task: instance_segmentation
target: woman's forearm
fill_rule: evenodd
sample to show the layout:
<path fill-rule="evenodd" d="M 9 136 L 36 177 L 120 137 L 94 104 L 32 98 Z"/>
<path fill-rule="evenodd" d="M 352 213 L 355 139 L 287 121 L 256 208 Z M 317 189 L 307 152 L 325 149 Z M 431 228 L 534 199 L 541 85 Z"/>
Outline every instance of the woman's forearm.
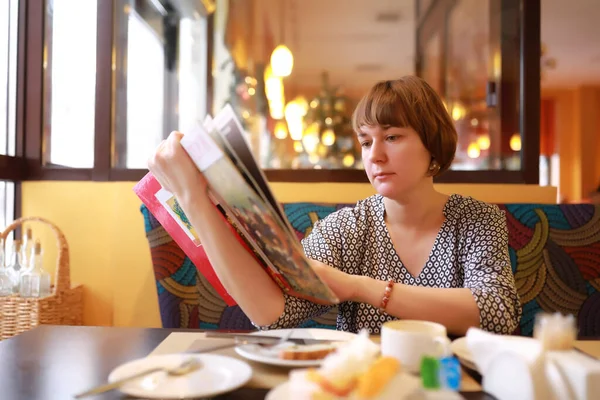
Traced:
<path fill-rule="evenodd" d="M 480 311 L 470 290 L 466 288 L 436 288 L 406 285 L 395 283 L 385 312 L 395 317 L 405 319 L 416 319 L 437 322 L 447 327 L 449 333 L 456 335 L 464 335 L 469 327 L 479 327 L 480 321 Z M 357 276 L 354 301 L 366 303 L 378 308 L 381 302 L 387 282 L 363 276 Z"/>
<path fill-rule="evenodd" d="M 231 231 L 229 227 L 204 193 L 197 193 L 177 199 L 198 235 L 210 262 L 222 284 L 246 314 L 257 325 L 268 325 L 277 320 L 284 310 L 284 299 L 281 290 L 262 267 L 242 245 Z"/>

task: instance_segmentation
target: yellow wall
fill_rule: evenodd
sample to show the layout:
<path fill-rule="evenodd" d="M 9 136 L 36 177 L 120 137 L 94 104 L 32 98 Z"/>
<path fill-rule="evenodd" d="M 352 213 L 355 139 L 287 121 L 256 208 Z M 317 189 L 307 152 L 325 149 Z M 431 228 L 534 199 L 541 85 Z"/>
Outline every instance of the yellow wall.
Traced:
<path fill-rule="evenodd" d="M 22 189 L 23 198 L 22 205 L 23 216 L 42 216 L 55 223 L 64 232 L 70 247 L 71 281 L 83 284 L 85 289 L 84 324 L 89 325 L 159 327 L 160 322 L 149 248 L 144 234 L 143 219 L 139 210 L 140 202 L 132 190 L 133 182 L 64 182 L 46 181 L 42 182 L 24 182 Z M 275 183 L 271 185 L 280 202 L 308 201 L 352 202 L 373 194 L 370 184 L 297 184 Z M 515 185 L 439 185 L 438 190 L 448 193 L 460 193 L 490 202 L 529 202 L 554 203 L 556 198 L 556 188 Z M 32 226 L 35 236 L 39 237 L 45 249 L 44 256 L 45 265 L 53 272 L 56 258 L 54 243 L 49 230 L 37 224 Z"/>

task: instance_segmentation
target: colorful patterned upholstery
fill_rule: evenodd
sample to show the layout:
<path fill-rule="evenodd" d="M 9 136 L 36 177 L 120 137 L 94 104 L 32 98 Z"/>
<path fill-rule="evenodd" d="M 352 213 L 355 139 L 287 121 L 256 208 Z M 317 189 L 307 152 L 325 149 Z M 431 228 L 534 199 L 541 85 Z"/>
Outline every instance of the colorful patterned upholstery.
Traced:
<path fill-rule="evenodd" d="M 499 206 L 506 211 L 509 233 L 509 250 L 516 282 L 523 306 L 523 317 L 515 334 L 532 336 L 535 314 L 540 311 L 569 313 L 576 315 L 580 336 L 600 336 L 600 207 L 585 204 L 555 205 L 507 204 Z M 229 329 L 253 329 L 251 323 L 238 306 L 230 307 L 226 305 L 146 208 L 143 204 L 141 209 L 144 216 L 146 233 L 150 246 L 159 299 L 160 311 L 163 327 L 174 328 Z M 346 205 L 304 203 L 284 204 L 284 210 L 299 238 L 309 233 L 315 221 Z M 334 328 L 337 309 L 321 317 L 306 322 L 304 326 Z"/>
<path fill-rule="evenodd" d="M 540 311 L 557 312 L 576 315 L 580 336 L 600 336 L 600 206 L 587 204 L 550 205 L 510 204 L 499 206 L 507 211 L 507 220 L 509 232 L 509 250 L 516 283 L 523 307 L 523 314 L 517 334 L 531 336 L 533 332 L 535 314 Z"/>

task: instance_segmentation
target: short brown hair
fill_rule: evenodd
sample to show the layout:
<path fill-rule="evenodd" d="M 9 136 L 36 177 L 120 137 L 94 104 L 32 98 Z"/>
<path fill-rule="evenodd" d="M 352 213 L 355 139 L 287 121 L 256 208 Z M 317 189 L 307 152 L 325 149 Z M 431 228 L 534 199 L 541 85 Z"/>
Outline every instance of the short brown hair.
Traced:
<path fill-rule="evenodd" d="M 441 99 L 432 87 L 424 80 L 415 76 L 406 76 L 396 80 L 378 82 L 371 89 L 359 102 L 353 114 L 352 120 L 353 128 L 358 134 L 361 126 L 399 127 L 404 128 L 409 127 L 415 130 L 419 135 L 423 144 L 440 167 L 437 176 L 449 168 L 454 158 L 457 144 L 457 134 L 454 124 Z"/>

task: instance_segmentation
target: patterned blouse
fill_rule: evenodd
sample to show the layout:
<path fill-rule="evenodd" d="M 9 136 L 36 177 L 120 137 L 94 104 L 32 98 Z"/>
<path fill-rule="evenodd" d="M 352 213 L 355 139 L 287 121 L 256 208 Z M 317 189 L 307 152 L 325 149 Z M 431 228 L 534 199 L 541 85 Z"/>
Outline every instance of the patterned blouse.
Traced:
<path fill-rule="evenodd" d="M 341 209 L 316 222 L 311 233 L 301 241 L 307 256 L 354 275 L 364 275 L 380 280 L 389 280 L 408 285 L 448 288 L 470 288 L 480 311 L 480 327 L 488 331 L 510 335 L 517 326 L 521 316 L 521 307 L 514 280 L 508 250 L 508 235 L 504 212 L 494 205 L 490 205 L 471 198 L 455 194 L 450 196 L 443 210 L 445 218 L 423 270 L 415 277 L 405 268 L 396 252 L 384 220 L 385 209 L 382 195 L 375 195 L 359 202 L 352 208 Z M 357 332 L 364 328 L 374 334 L 379 334 L 381 325 L 385 322 L 396 318 L 387 314 L 379 315 L 377 308 L 365 303 L 343 302 L 338 305 L 337 330 Z M 261 329 L 274 329 L 295 327 L 309 319 L 325 313 L 330 307 L 321 305 L 285 294 L 285 310 L 276 322 L 268 326 L 257 326 Z"/>

